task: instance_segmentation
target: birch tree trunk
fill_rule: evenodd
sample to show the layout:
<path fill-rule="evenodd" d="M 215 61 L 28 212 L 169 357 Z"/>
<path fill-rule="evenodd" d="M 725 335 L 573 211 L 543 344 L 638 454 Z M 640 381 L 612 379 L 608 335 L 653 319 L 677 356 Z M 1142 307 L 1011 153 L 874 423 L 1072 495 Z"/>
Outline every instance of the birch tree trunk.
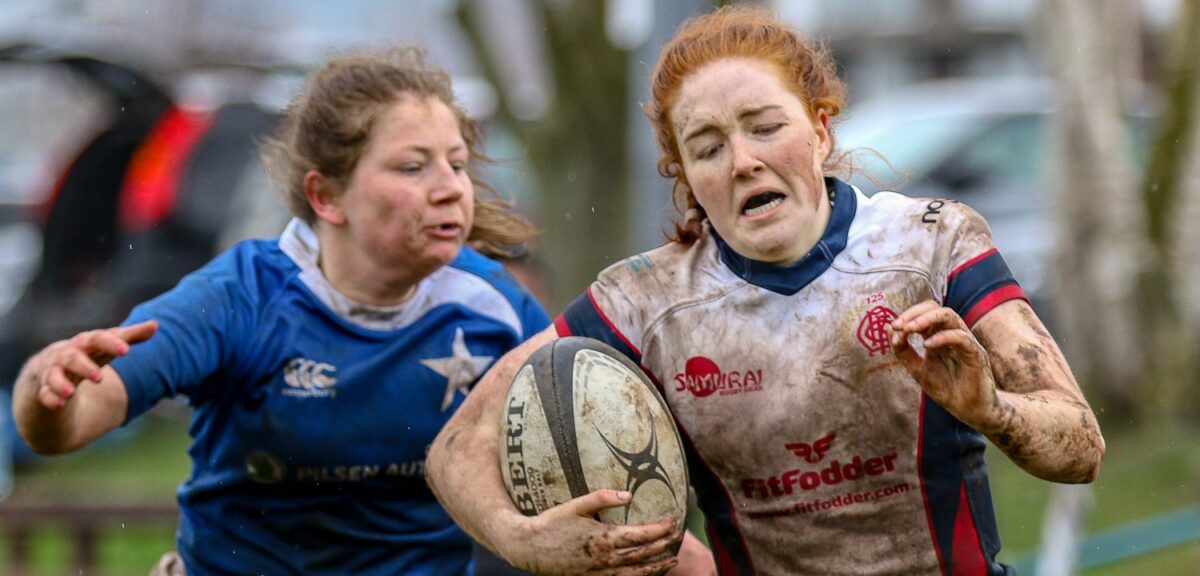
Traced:
<path fill-rule="evenodd" d="M 629 109 L 628 52 L 614 46 L 606 36 L 604 24 L 608 1 L 571 2 L 536 0 L 497 2 L 475 0 L 460 7 L 459 17 L 494 85 L 503 87 L 504 53 L 488 45 L 487 28 L 496 25 L 495 10 L 527 9 L 540 26 L 532 31 L 539 36 L 526 41 L 543 43 L 553 91 L 543 113 L 531 117 L 517 112 L 523 104 L 520 95 L 498 90 L 499 109 L 496 116 L 516 130 L 525 145 L 538 184 L 538 222 L 545 232 L 537 245 L 549 268 L 552 309 L 558 309 L 586 287 L 604 267 L 628 255 L 629 160 L 627 154 L 627 114 Z"/>
<path fill-rule="evenodd" d="M 1132 162 L 1125 148 L 1129 142 L 1121 117 L 1122 80 L 1119 66 L 1120 40 L 1129 36 L 1115 32 L 1122 22 L 1115 18 L 1121 1 L 1044 0 L 1039 14 L 1042 49 L 1057 80 L 1059 110 L 1053 128 L 1055 142 L 1048 193 L 1054 194 L 1058 227 L 1057 250 L 1056 309 L 1060 315 L 1058 339 L 1075 372 L 1096 408 L 1120 419 L 1135 414 L 1145 379 L 1148 353 L 1141 315 L 1137 309 L 1139 280 L 1153 251 L 1146 239 L 1145 213 L 1139 198 Z"/>
<path fill-rule="evenodd" d="M 1164 105 L 1160 118 L 1161 130 L 1152 153 L 1144 184 L 1145 210 L 1156 257 L 1144 276 L 1142 293 L 1152 334 L 1150 341 L 1157 353 L 1151 357 L 1150 400 L 1145 408 L 1146 415 L 1151 422 L 1164 422 L 1187 418 L 1200 421 L 1200 294 L 1200 230 L 1195 223 L 1200 217 L 1200 0 L 1184 0 L 1168 42 L 1167 61 L 1164 67 Z"/>

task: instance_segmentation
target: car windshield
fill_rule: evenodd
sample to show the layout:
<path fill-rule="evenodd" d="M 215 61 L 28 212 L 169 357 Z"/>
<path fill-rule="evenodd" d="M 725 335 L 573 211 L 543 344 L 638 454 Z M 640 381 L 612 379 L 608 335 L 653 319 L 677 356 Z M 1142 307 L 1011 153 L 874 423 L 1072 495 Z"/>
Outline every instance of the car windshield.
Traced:
<path fill-rule="evenodd" d="M 939 161 L 952 154 L 974 135 L 984 130 L 993 120 L 979 116 L 931 116 L 871 124 L 864 121 L 843 125 L 844 132 L 838 134 L 839 145 L 851 155 L 856 173 L 850 180 L 869 194 L 878 187 L 864 176 L 874 177 L 885 188 L 899 188 L 905 176 L 920 178 L 929 173 Z"/>

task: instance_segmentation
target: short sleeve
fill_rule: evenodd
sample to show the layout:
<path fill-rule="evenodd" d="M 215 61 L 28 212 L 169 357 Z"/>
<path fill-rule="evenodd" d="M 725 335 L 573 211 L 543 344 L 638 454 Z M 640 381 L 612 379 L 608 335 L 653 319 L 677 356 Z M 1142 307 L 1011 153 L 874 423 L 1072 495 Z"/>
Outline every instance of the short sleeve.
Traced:
<path fill-rule="evenodd" d="M 605 342 L 624 354 L 636 363 L 641 363 L 640 339 L 643 332 L 640 311 L 635 304 L 620 288 L 620 283 L 607 274 L 602 273 L 599 279 L 590 286 L 586 292 L 572 301 L 555 321 L 556 331 L 560 337 L 571 336 L 589 337 Z"/>
<path fill-rule="evenodd" d="M 944 305 L 954 309 L 970 327 L 988 311 L 1007 301 L 1015 299 L 1028 300 L 993 241 L 990 230 L 984 218 L 968 206 L 958 203 L 947 203 L 943 223 L 945 227 L 942 232 L 946 252 L 942 268 L 938 273 L 938 279 L 944 287 Z"/>
<path fill-rule="evenodd" d="M 244 349 L 253 334 L 252 319 L 254 315 L 242 293 L 243 287 L 232 278 L 214 271 L 211 265 L 187 277 L 170 291 L 135 308 L 123 324 L 127 325 L 154 319 L 159 323 L 158 331 L 150 340 L 132 347 L 127 355 L 114 361 L 112 365 L 125 383 L 129 399 L 126 423 L 146 411 L 163 398 L 186 394 L 194 403 L 206 393 L 202 388 L 211 376 L 230 363 L 234 351 Z"/>

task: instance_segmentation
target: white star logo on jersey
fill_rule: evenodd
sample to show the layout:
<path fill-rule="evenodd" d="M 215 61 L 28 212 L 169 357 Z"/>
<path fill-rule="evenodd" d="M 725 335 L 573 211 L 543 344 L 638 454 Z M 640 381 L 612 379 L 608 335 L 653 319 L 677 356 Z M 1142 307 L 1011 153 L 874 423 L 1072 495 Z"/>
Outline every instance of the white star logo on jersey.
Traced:
<path fill-rule="evenodd" d="M 454 397 L 455 392 L 462 390 L 465 395 L 468 391 L 467 387 L 483 373 L 492 360 L 492 356 L 472 356 L 466 345 L 464 333 L 461 327 L 457 329 L 452 348 L 452 356 L 444 358 L 421 360 L 422 364 L 447 378 L 447 386 L 441 409 L 443 413 L 448 409 Z"/>

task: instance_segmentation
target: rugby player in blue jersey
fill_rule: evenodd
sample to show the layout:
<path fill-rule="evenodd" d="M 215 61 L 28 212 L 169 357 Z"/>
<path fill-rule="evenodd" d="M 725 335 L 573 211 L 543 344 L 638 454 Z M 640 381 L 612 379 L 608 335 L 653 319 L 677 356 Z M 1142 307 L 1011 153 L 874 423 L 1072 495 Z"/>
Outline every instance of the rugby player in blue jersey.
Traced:
<path fill-rule="evenodd" d="M 474 537 L 517 566 L 552 574 L 646 574 L 662 572 L 675 561 L 660 554 L 679 538 L 668 521 L 635 526 L 610 526 L 592 519 L 595 510 L 623 504 L 629 493 L 599 490 L 529 518 L 516 511 L 502 485 L 498 464 L 502 404 L 511 377 L 532 351 L 560 336 L 579 335 L 601 339 L 626 354 L 657 382 L 678 424 L 689 455 L 690 474 L 720 575 L 1011 574 L 1011 568 L 996 561 L 999 543 L 983 452 L 988 440 L 1025 471 L 1053 482 L 1090 482 L 1098 472 L 1105 448 L 1099 427 L 1065 360 L 992 243 L 986 221 L 963 204 L 882 192 L 868 196 L 833 176 L 843 172 L 831 122 L 846 104 L 833 59 L 768 13 L 728 7 L 687 22 L 663 50 L 651 81 L 651 100 L 646 107 L 661 147 L 660 172 L 673 180 L 683 219 L 666 245 L 611 266 L 546 330 L 501 359 L 439 435 L 428 456 L 430 483 L 449 511 Z"/>
<path fill-rule="evenodd" d="M 340 56 L 316 72 L 288 109 L 280 131 L 264 147 L 264 155 L 295 217 L 279 238 L 240 242 L 167 293 L 137 307 L 121 327 L 89 331 L 50 345 L 27 361 L 16 385 L 14 412 L 23 438 L 40 454 L 76 451 L 148 410 L 160 399 L 184 394 L 193 406 L 191 474 L 177 492 L 181 513 L 177 545 L 183 563 L 169 557 L 155 569 L 164 574 L 363 574 L 448 575 L 470 573 L 471 543 L 436 501 L 425 483 L 425 451 L 487 366 L 550 322 L 542 308 L 489 254 L 502 256 L 530 240 L 533 229 L 494 194 L 482 195 L 471 166 L 479 148 L 476 125 L 454 101 L 448 74 L 426 64 L 418 49 L 400 48 L 381 53 Z"/>

